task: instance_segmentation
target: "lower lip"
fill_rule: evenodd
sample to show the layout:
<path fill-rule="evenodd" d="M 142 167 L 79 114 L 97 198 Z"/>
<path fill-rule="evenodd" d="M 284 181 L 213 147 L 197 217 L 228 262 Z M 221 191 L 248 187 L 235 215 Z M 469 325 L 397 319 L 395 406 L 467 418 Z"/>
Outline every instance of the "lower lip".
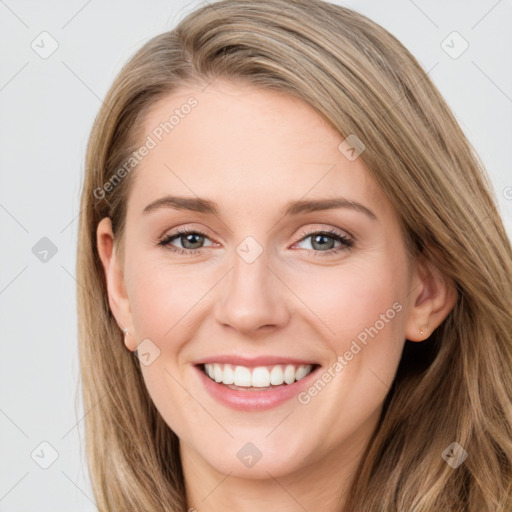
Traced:
<path fill-rule="evenodd" d="M 304 378 L 289 385 L 285 384 L 281 386 L 270 389 L 258 391 L 253 388 L 247 391 L 229 388 L 225 385 L 216 382 L 207 376 L 199 365 L 196 369 L 206 389 L 214 399 L 223 404 L 234 409 L 245 411 L 261 411 L 271 409 L 280 405 L 296 396 L 306 387 L 317 372 L 319 367 L 316 368 Z"/>

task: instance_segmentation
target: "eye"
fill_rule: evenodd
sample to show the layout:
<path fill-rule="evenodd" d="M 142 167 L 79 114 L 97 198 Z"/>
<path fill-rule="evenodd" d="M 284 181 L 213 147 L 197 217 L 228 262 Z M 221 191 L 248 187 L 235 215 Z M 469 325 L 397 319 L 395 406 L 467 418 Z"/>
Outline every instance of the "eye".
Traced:
<path fill-rule="evenodd" d="M 202 253 L 203 247 L 196 247 L 200 244 L 205 242 L 203 241 L 208 238 L 205 233 L 192 229 L 178 229 L 175 233 L 165 236 L 157 245 L 164 247 L 173 252 L 180 254 L 190 255 L 191 253 L 196 254 Z M 182 243 L 182 247 L 176 247 L 170 244 L 177 238 Z"/>
<path fill-rule="evenodd" d="M 335 254 L 353 247 L 354 241 L 336 230 L 332 229 L 330 230 L 324 231 L 304 232 L 300 234 L 301 240 L 297 244 L 301 243 L 308 239 L 311 239 L 310 245 L 313 250 L 312 256 L 323 256 Z M 334 248 L 334 244 L 337 240 L 340 245 Z"/>

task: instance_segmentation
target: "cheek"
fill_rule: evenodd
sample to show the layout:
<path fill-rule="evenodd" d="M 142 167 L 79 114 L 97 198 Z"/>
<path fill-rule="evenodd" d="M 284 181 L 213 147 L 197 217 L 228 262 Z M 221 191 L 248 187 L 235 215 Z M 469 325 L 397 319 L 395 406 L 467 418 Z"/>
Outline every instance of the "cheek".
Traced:
<path fill-rule="evenodd" d="M 331 268 L 306 274 L 294 280 L 294 291 L 317 318 L 316 322 L 331 341 L 332 348 L 339 354 L 345 352 L 347 340 L 355 338 L 360 334 L 363 341 L 368 330 L 375 326 L 382 338 L 398 332 L 403 325 L 397 310 L 403 308 L 403 299 L 406 286 L 406 277 L 400 269 L 400 265 L 385 258 L 369 258 L 346 266 L 341 266 L 337 269 Z"/>
<path fill-rule="evenodd" d="M 193 316 L 193 309 L 208 290 L 206 281 L 201 278 L 201 271 L 184 271 L 183 267 L 160 264 L 149 259 L 138 258 L 134 260 L 129 272 L 130 279 L 128 289 L 129 301 L 134 323 L 139 336 L 154 338 L 156 343 L 160 340 L 171 337 L 173 329 L 178 328 L 180 322 Z"/>
<path fill-rule="evenodd" d="M 303 397 L 303 403 L 315 402 L 321 410 L 323 400 L 339 403 L 358 413 L 349 421 L 361 421 L 366 414 L 382 402 L 394 378 L 405 340 L 404 334 L 406 319 L 405 299 L 407 287 L 407 276 L 404 271 L 406 260 L 396 253 L 388 252 L 374 258 L 362 259 L 355 263 L 336 270 L 329 269 L 328 279 L 319 280 L 320 275 L 303 279 L 301 284 L 296 290 L 317 318 L 316 324 L 324 335 L 323 340 L 331 355 L 325 372 L 326 392 L 321 382 L 317 387 L 323 398 L 319 400 L 315 398 L 319 391 L 313 389 Z M 339 422 L 341 418 L 338 414 L 329 421 Z M 318 286 L 323 280 L 324 286 Z"/>
<path fill-rule="evenodd" d="M 138 344 L 147 339 L 151 340 L 150 350 L 152 361 L 147 366 L 141 363 L 141 369 L 146 386 L 154 404 L 166 422 L 180 438 L 187 439 L 189 427 L 192 420 L 198 423 L 202 421 L 207 422 L 204 411 L 191 397 L 182 383 L 186 382 L 187 365 L 180 365 L 180 354 L 191 334 L 190 328 L 194 323 L 194 308 L 207 290 L 207 284 L 201 276 L 201 272 L 184 272 L 182 267 L 162 264 L 142 255 L 138 259 L 133 252 L 133 259 L 127 263 L 127 290 Z"/>
<path fill-rule="evenodd" d="M 335 447 L 341 438 L 348 439 L 371 421 L 376 421 L 378 413 L 393 380 L 399 363 L 404 341 L 404 331 L 406 311 L 404 301 L 406 278 L 400 268 L 400 262 L 387 261 L 384 258 L 370 266 L 369 261 L 330 273 L 327 287 L 314 287 L 310 280 L 304 282 L 298 293 L 307 298 L 307 305 L 320 320 L 316 322 L 323 335 L 323 341 L 328 347 L 330 359 L 316 380 L 299 397 L 299 401 L 310 415 L 316 419 L 315 424 L 308 427 L 312 436 L 323 439 L 326 446 Z M 330 425 L 332 429 L 324 432 L 324 425 Z"/>

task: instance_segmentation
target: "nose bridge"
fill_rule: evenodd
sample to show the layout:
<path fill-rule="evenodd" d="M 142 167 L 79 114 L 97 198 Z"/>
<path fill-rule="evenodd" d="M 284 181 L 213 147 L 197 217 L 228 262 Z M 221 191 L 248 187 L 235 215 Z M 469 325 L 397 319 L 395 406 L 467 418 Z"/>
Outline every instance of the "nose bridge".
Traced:
<path fill-rule="evenodd" d="M 269 252 L 253 237 L 247 236 L 235 249 L 232 261 L 232 269 L 226 278 L 226 283 L 222 290 L 222 296 L 217 305 L 217 320 L 221 323 L 245 332 L 254 331 L 263 326 L 276 326 L 283 323 L 286 319 L 287 315 L 283 286 L 269 268 L 270 264 Z"/>

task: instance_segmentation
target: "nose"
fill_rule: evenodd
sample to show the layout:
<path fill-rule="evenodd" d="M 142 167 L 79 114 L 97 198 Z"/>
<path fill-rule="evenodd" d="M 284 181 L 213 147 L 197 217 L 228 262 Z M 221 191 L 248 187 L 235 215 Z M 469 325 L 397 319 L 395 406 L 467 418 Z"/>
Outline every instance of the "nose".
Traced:
<path fill-rule="evenodd" d="M 235 253 L 233 268 L 225 278 L 220 290 L 220 298 L 216 305 L 216 321 L 225 326 L 229 326 L 245 336 L 253 336 L 259 333 L 285 326 L 289 320 L 290 316 L 287 288 L 274 270 L 269 267 L 266 254 L 264 251 L 254 262 L 248 262 Z"/>

